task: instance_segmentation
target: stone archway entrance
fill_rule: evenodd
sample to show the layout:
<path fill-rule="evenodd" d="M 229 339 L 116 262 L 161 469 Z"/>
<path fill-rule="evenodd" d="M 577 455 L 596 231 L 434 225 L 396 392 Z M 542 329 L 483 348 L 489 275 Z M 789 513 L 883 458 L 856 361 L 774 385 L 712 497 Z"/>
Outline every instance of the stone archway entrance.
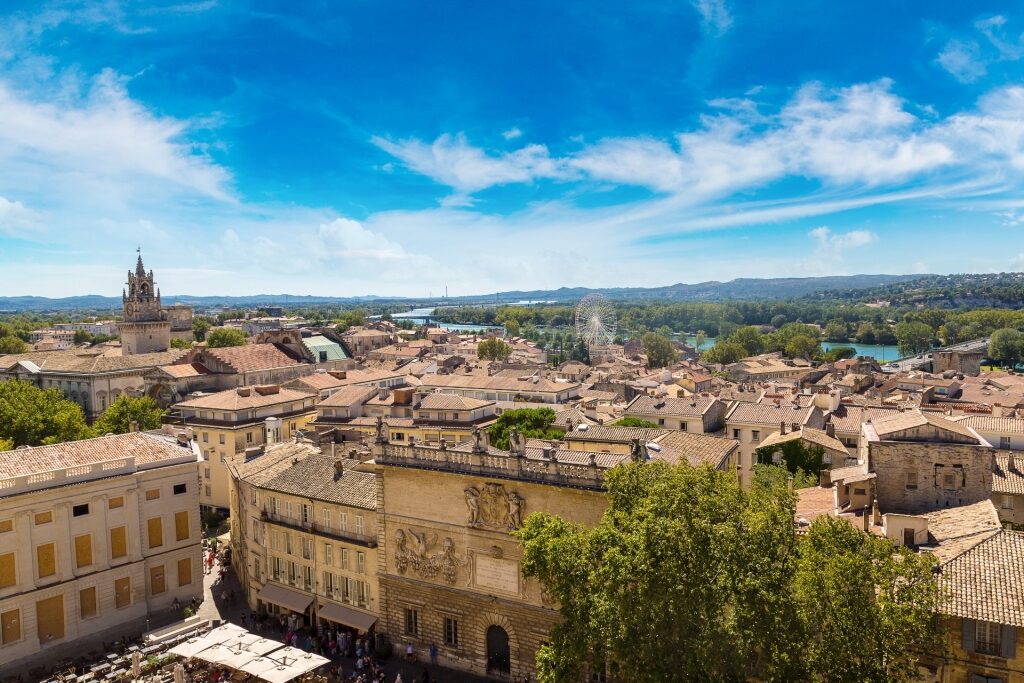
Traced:
<path fill-rule="evenodd" d="M 510 673 L 510 657 L 509 638 L 507 632 L 501 626 L 491 625 L 486 632 L 487 673 L 507 675 Z"/>

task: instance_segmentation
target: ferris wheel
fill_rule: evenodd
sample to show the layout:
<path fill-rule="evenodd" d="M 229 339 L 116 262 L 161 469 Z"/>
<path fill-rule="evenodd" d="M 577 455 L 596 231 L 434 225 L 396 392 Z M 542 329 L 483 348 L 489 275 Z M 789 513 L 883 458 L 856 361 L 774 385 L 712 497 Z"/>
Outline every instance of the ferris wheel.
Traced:
<path fill-rule="evenodd" d="M 597 346 L 610 344 L 615 336 L 617 326 L 614 308 L 610 302 L 603 296 L 597 293 L 590 293 L 581 299 L 576 309 L 575 316 L 575 328 L 577 336 L 581 338 L 590 346 Z"/>

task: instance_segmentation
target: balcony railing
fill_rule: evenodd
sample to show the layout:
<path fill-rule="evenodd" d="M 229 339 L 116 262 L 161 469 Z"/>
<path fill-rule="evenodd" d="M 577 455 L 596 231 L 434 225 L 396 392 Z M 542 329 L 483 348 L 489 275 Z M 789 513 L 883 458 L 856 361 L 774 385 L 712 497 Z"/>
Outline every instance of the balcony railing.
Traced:
<path fill-rule="evenodd" d="M 361 534 L 351 531 L 339 529 L 333 526 L 329 527 L 313 522 L 303 522 L 302 520 L 273 514 L 267 510 L 263 510 L 260 517 L 263 522 L 292 530 L 308 533 L 333 539 L 348 542 L 370 548 L 377 548 L 377 534 Z"/>

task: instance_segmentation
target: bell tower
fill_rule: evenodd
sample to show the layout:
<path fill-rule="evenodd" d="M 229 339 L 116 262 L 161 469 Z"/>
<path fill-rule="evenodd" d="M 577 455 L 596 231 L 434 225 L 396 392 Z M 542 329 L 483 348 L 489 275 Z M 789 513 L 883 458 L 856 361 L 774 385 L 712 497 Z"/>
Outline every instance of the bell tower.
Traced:
<path fill-rule="evenodd" d="M 122 346 L 122 355 L 167 351 L 170 347 L 171 324 L 161 304 L 160 293 L 156 287 L 153 271 L 146 271 L 141 256 L 141 249 L 139 249 L 135 272 L 128 271 L 127 290 L 122 291 L 123 307 L 123 322 L 118 324 Z"/>

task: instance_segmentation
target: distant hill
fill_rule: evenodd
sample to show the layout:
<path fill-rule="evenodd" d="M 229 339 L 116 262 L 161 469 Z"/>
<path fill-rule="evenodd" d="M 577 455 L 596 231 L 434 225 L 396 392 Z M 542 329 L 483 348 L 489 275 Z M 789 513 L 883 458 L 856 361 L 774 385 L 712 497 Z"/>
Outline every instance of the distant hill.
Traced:
<path fill-rule="evenodd" d="M 506 303 L 522 300 L 574 301 L 592 292 L 599 292 L 610 298 L 618 300 L 707 301 L 786 299 L 829 293 L 829 297 L 850 298 L 853 292 L 889 291 L 885 287 L 896 286 L 925 278 L 942 277 L 926 275 L 864 275 L 797 278 L 737 279 L 726 282 L 712 281 L 694 284 L 679 283 L 656 288 L 561 288 L 553 290 L 520 290 L 451 298 L 443 301 L 448 304 L 492 303 L 496 301 Z M 324 305 L 348 306 L 375 303 L 436 304 L 440 301 L 398 297 L 359 296 L 355 297 L 305 296 L 263 294 L 247 296 L 163 296 L 166 304 L 185 303 L 200 308 L 233 307 L 248 307 L 274 305 L 293 307 Z M 28 296 L 0 297 L 0 311 L 55 311 L 78 310 L 109 311 L 121 309 L 121 298 L 96 295 L 84 295 L 64 298 L 52 298 Z"/>
<path fill-rule="evenodd" d="M 853 289 L 826 289 L 807 295 L 807 298 L 855 303 L 867 303 L 883 301 L 894 307 L 907 306 L 919 306 L 952 308 L 969 307 L 978 308 L 985 307 L 1018 308 L 1024 307 L 1024 273 L 1012 272 L 1010 273 L 934 275 L 925 275 L 909 280 Z"/>

